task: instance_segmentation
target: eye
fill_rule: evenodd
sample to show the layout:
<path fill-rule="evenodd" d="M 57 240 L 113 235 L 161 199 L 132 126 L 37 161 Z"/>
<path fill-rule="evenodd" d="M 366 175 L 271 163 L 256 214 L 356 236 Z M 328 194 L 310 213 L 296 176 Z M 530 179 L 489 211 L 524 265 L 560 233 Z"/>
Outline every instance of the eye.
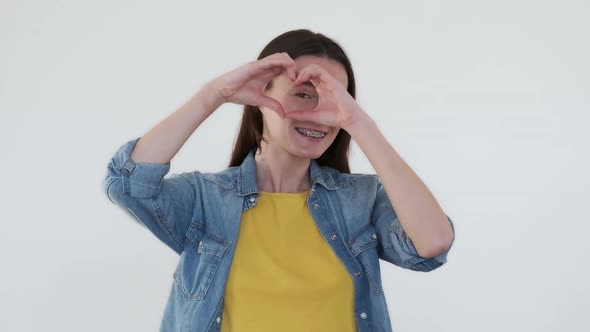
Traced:
<path fill-rule="evenodd" d="M 297 93 L 296 96 L 304 95 L 310 98 L 313 98 L 311 96 L 306 93 L 300 92 L 301 93 Z M 304 96 L 303 98 L 305 98 Z"/>

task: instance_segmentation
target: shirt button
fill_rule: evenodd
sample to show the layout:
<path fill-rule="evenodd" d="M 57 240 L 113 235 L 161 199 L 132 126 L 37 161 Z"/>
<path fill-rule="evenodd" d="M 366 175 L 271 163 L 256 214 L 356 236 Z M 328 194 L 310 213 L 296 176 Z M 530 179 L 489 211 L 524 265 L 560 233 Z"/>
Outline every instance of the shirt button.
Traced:
<path fill-rule="evenodd" d="M 315 203 L 314 206 L 315 209 L 317 209 L 321 206 L 319 204 Z"/>
<path fill-rule="evenodd" d="M 254 202 L 255 200 L 254 196 L 253 198 L 252 196 L 249 200 L 251 201 L 249 202 Z"/>
<path fill-rule="evenodd" d="M 331 237 L 332 240 L 336 240 L 337 237 L 336 234 L 333 234 Z"/>
<path fill-rule="evenodd" d="M 315 192 L 315 187 L 312 187 L 311 191 L 314 192 Z"/>
<path fill-rule="evenodd" d="M 217 323 L 220 323 L 221 319 L 220 317 L 217 317 L 216 320 Z"/>
<path fill-rule="evenodd" d="M 136 163 L 131 159 L 126 159 L 128 160 L 124 163 L 122 168 L 121 171 L 124 175 L 129 176 L 133 171 L 136 165 Z"/>
<path fill-rule="evenodd" d="M 372 235 L 373 239 L 377 239 L 377 237 L 375 233 L 373 234 Z"/>
<path fill-rule="evenodd" d="M 360 316 L 362 319 L 366 319 L 367 318 L 367 314 L 364 312 L 363 311 L 360 315 Z"/>

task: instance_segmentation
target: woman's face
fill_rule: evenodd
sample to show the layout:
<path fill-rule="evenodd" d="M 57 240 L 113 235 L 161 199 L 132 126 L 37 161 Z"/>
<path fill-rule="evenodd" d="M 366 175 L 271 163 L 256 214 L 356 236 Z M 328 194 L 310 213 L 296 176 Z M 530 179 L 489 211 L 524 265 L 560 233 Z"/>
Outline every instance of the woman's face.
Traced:
<path fill-rule="evenodd" d="M 274 111 L 264 107 L 260 107 L 263 114 L 263 136 L 269 141 L 271 148 L 279 148 L 297 156 L 310 159 L 315 159 L 321 156 L 333 142 L 340 128 L 332 127 L 317 123 L 300 121 L 287 118 L 283 119 Z M 285 71 L 273 79 L 271 88 L 266 91 L 266 95 L 277 100 L 283 107 L 286 113 L 293 111 L 311 111 L 317 106 L 319 97 L 313 85 L 309 82 L 296 85 L 289 78 Z M 344 66 L 335 60 L 311 55 L 304 55 L 294 59 L 297 73 L 308 64 L 317 64 L 324 68 L 346 88 L 348 84 L 347 74 Z M 321 138 L 311 138 L 297 131 L 297 128 L 304 128 L 321 131 L 327 133 Z"/>

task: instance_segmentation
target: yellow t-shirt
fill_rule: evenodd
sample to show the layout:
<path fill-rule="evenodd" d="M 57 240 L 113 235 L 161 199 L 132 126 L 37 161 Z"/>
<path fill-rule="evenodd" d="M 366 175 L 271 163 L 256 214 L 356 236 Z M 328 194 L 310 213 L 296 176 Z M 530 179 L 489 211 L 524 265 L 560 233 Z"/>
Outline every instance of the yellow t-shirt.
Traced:
<path fill-rule="evenodd" d="M 352 332 L 356 331 L 353 308 L 353 283 L 349 273 L 318 230 L 306 204 L 309 191 L 299 193 L 260 192 L 256 206 L 242 213 L 240 230 L 236 249 L 225 289 L 224 304 L 221 325 L 221 332 L 258 332 L 277 331 L 288 332 L 293 331 Z"/>

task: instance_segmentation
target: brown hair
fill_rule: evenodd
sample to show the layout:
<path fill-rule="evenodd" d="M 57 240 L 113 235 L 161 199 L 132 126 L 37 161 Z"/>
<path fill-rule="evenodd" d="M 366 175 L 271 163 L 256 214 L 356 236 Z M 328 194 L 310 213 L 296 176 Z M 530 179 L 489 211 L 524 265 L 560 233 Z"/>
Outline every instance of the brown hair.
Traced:
<path fill-rule="evenodd" d="M 347 92 L 355 99 L 355 81 L 352 66 L 343 48 L 334 40 L 320 33 L 315 33 L 307 29 L 299 29 L 286 32 L 276 37 L 268 43 L 258 56 L 258 60 L 275 53 L 285 52 L 293 59 L 303 55 L 313 55 L 326 57 L 339 62 L 345 67 L 348 78 Z M 260 140 L 268 141 L 262 137 L 263 125 L 262 113 L 256 106 L 244 105 L 244 110 L 239 131 L 231 156 L 229 167 L 240 165 L 251 149 L 255 147 L 260 150 Z M 340 129 L 334 141 L 324 153 L 316 159 L 318 165 L 332 167 L 343 173 L 350 173 L 348 161 L 348 153 L 351 137 L 344 129 Z"/>

